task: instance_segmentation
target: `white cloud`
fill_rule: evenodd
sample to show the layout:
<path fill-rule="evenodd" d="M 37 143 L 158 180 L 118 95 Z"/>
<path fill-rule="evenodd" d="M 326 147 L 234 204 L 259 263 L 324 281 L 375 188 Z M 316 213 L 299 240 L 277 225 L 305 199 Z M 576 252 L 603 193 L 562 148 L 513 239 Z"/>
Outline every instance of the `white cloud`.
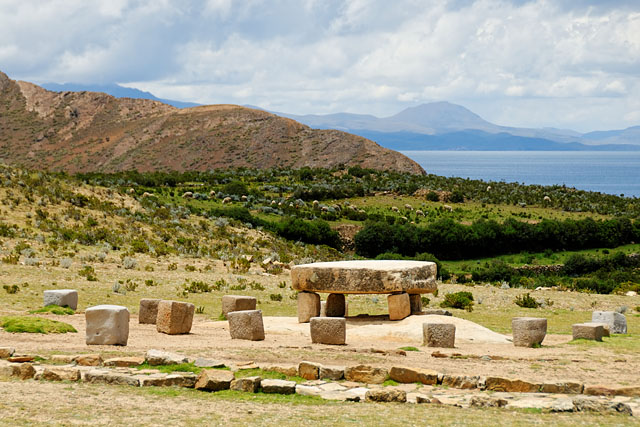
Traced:
<path fill-rule="evenodd" d="M 640 91 L 640 4 L 628 0 L 595 4 L 589 1 L 515 0 L 436 1 L 398 0 L 391 6 L 386 0 L 189 0 L 122 0 L 112 1 L 54 0 L 43 3 L 36 0 L 5 0 L 0 3 L 0 67 L 12 77 L 40 81 L 99 83 L 117 81 L 131 84 L 160 96 L 206 103 L 225 102 L 256 105 L 296 113 L 324 113 L 344 111 L 389 115 L 419 102 L 446 100 L 463 104 L 489 120 L 508 125 L 571 127 L 581 130 L 635 125 Z"/>

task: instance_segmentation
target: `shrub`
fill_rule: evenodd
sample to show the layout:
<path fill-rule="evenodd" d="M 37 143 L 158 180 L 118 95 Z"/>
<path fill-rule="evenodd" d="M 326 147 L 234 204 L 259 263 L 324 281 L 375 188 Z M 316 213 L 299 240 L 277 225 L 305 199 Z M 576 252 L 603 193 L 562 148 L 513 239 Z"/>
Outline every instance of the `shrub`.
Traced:
<path fill-rule="evenodd" d="M 60 260 L 60 267 L 67 269 L 71 267 L 73 262 L 71 258 L 62 258 L 64 259 Z"/>
<path fill-rule="evenodd" d="M 3 289 L 9 294 L 16 294 L 20 289 L 18 285 L 14 284 L 12 285 L 3 285 Z"/>
<path fill-rule="evenodd" d="M 210 285 L 202 281 L 194 281 L 190 282 L 186 282 L 182 285 L 183 293 L 207 293 L 217 289 L 216 288 L 215 285 Z"/>
<path fill-rule="evenodd" d="M 136 259 L 131 257 L 125 256 L 123 259 L 123 260 L 122 264 L 125 269 L 135 269 L 137 265 L 137 261 Z"/>
<path fill-rule="evenodd" d="M 430 299 L 428 297 L 422 296 L 421 298 L 421 302 L 423 306 L 428 306 L 430 302 Z"/>
<path fill-rule="evenodd" d="M 193 272 L 196 271 L 196 267 L 192 265 L 185 265 L 185 271 L 189 272 Z"/>
<path fill-rule="evenodd" d="M 439 200 L 439 196 L 435 191 L 431 191 L 427 193 L 426 198 L 429 201 L 434 202 L 438 202 Z"/>
<path fill-rule="evenodd" d="M 168 271 L 173 271 L 177 270 L 177 263 L 170 263 L 167 268 Z"/>
<path fill-rule="evenodd" d="M 282 301 L 283 297 L 282 294 L 270 294 L 270 300 L 273 301 L 278 301 L 278 302 Z"/>
<path fill-rule="evenodd" d="M 88 265 L 85 265 L 78 273 L 81 277 L 85 277 L 88 281 L 96 281 L 98 280 L 93 267 Z"/>
<path fill-rule="evenodd" d="M 451 293 L 447 293 L 445 296 L 444 301 L 441 302 L 440 306 L 444 308 L 452 308 L 463 309 L 470 312 L 473 311 L 473 302 L 474 300 L 471 292 L 462 291 L 462 292 Z"/>
<path fill-rule="evenodd" d="M 533 309 L 540 307 L 541 304 L 536 301 L 533 297 L 531 297 L 529 293 L 528 293 L 521 295 L 517 296 L 514 300 L 515 304 L 519 306 L 519 307 L 528 308 L 535 308 Z"/>

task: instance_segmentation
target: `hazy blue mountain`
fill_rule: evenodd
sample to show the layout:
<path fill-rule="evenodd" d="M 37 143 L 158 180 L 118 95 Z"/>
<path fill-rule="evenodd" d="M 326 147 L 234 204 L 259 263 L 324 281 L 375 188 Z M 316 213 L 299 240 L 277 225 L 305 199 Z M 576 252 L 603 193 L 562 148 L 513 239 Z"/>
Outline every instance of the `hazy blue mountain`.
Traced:
<path fill-rule="evenodd" d="M 65 91 L 80 92 L 84 91 L 93 92 L 100 92 L 109 94 L 117 98 L 149 99 L 161 102 L 179 108 L 187 108 L 201 105 L 195 103 L 170 100 L 158 98 L 151 93 L 133 88 L 124 87 L 117 84 L 95 85 L 86 85 L 71 83 L 62 84 L 50 83 L 45 83 L 40 86 L 51 91 L 61 92 Z"/>
<path fill-rule="evenodd" d="M 599 131 L 590 132 L 583 135 L 584 138 L 588 140 L 597 141 L 600 143 L 634 144 L 640 144 L 640 126 L 635 126 L 620 130 Z"/>

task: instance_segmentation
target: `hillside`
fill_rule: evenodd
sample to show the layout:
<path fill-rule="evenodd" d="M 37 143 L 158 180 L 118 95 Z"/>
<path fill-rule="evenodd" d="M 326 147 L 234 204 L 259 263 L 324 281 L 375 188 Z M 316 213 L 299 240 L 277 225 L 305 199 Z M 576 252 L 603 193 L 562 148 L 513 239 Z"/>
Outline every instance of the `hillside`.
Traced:
<path fill-rule="evenodd" d="M 33 168 L 71 172 L 114 171 L 134 169 L 140 171 L 179 171 L 237 167 L 265 168 L 276 167 L 334 167 L 343 165 L 421 174 L 423 170 L 417 163 L 400 154 L 381 147 L 368 139 L 334 130 L 314 130 L 297 122 L 264 111 L 231 105 L 217 105 L 178 109 L 156 101 L 115 97 L 97 92 L 51 92 L 30 83 L 13 81 L 0 72 L 0 160 Z"/>

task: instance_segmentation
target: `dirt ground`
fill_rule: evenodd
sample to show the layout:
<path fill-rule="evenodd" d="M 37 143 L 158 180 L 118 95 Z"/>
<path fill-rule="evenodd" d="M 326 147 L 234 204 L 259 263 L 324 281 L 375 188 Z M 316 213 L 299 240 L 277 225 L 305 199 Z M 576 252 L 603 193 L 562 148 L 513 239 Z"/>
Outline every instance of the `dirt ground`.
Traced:
<path fill-rule="evenodd" d="M 627 386 L 640 384 L 640 370 L 631 367 L 640 366 L 640 353 L 611 346 L 569 344 L 571 335 L 547 335 L 542 348 L 515 348 L 508 337 L 489 330 L 464 319 L 439 316 L 412 316 L 400 322 L 391 322 L 380 317 L 348 318 L 347 346 L 330 346 L 311 343 L 308 324 L 299 324 L 294 317 L 264 317 L 266 339 L 256 342 L 230 339 L 227 321 L 212 321 L 197 315 L 190 334 L 173 336 L 158 333 L 154 325 L 140 325 L 136 315 L 131 316 L 128 346 L 86 346 L 85 341 L 85 320 L 82 314 L 70 316 L 47 316 L 72 324 L 79 333 L 41 335 L 37 334 L 12 334 L 0 330 L 0 346 L 14 347 L 18 353 L 37 354 L 45 357 L 56 354 L 100 353 L 104 356 L 119 355 L 142 355 L 151 348 L 177 352 L 193 358 L 203 357 L 240 364 L 252 361 L 260 365 L 277 364 L 296 364 L 304 360 L 330 365 L 348 366 L 362 363 L 387 367 L 402 365 L 427 368 L 443 373 L 462 375 L 498 376 L 537 382 L 568 381 L 579 382 L 588 385 Z M 435 349 L 422 346 L 422 324 L 429 318 L 433 321 L 455 321 L 457 328 L 456 349 Z M 403 347 L 416 347 L 418 351 L 396 352 Z M 433 357 L 435 351 L 452 357 Z"/>

